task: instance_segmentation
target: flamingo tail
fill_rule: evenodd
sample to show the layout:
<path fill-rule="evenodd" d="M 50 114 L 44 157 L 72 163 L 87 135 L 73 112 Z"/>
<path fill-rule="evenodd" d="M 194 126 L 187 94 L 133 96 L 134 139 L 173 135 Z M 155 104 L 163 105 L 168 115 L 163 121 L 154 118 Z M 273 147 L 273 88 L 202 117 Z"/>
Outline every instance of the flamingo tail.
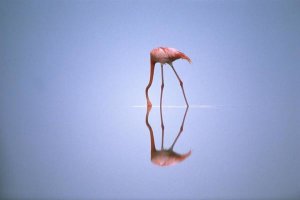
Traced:
<path fill-rule="evenodd" d="M 190 58 L 188 56 L 181 52 L 178 52 L 178 54 L 179 58 L 184 59 L 188 61 L 190 64 L 192 62 Z"/>

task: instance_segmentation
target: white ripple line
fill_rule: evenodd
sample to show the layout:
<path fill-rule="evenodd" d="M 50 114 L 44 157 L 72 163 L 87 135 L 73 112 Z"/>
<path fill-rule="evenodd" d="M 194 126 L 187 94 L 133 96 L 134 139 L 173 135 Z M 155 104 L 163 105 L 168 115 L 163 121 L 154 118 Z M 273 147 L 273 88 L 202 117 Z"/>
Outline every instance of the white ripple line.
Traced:
<path fill-rule="evenodd" d="M 221 106 L 213 105 L 190 105 L 189 108 L 200 108 L 202 109 L 217 108 Z M 186 108 L 186 106 L 185 105 L 179 106 L 181 105 L 163 105 L 162 108 Z M 133 105 L 130 107 L 135 108 L 145 108 L 148 106 L 144 105 Z M 158 108 L 161 106 L 157 105 L 152 105 L 152 108 Z"/>

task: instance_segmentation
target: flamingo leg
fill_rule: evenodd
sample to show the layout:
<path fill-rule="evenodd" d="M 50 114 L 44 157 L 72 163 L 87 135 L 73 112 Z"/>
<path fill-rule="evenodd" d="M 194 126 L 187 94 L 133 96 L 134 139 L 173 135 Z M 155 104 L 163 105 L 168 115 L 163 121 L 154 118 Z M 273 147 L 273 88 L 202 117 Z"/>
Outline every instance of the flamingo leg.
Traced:
<path fill-rule="evenodd" d="M 183 94 L 187 107 L 189 107 L 189 104 L 188 104 L 184 89 L 182 80 L 180 78 L 173 66 L 171 63 L 170 65 L 172 68 L 176 76 L 179 81 Z"/>
<path fill-rule="evenodd" d="M 164 85 L 164 77 L 163 70 L 163 66 L 161 63 L 161 76 L 162 80 L 160 81 L 162 81 L 161 85 L 161 89 L 160 102 L 160 107 L 162 107 L 162 100 Z"/>
<path fill-rule="evenodd" d="M 163 66 L 161 63 L 161 71 L 162 81 L 161 88 L 160 103 L 160 110 L 161 124 L 162 134 L 162 138 L 161 149 L 163 149 L 164 139 L 164 125 L 162 113 L 162 100 L 164 85 L 164 79 L 163 70 Z"/>

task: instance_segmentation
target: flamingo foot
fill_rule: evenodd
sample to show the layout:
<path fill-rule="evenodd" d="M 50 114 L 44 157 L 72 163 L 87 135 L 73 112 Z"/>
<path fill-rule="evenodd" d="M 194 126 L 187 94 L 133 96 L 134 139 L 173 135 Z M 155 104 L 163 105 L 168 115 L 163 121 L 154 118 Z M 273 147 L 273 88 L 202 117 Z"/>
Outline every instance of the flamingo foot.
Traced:
<path fill-rule="evenodd" d="M 147 108 L 152 108 L 152 103 L 149 101 L 147 101 Z"/>

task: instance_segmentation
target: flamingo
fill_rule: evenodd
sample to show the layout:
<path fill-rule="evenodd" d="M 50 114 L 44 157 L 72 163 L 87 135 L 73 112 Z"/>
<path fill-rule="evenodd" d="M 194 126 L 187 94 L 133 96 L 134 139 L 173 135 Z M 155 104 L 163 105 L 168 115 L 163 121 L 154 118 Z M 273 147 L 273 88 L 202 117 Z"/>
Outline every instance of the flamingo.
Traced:
<path fill-rule="evenodd" d="M 191 150 L 186 153 L 182 154 L 176 153 L 173 149 L 178 139 L 182 133 L 183 132 L 184 124 L 188 110 L 188 107 L 186 107 L 186 110 L 181 124 L 180 129 L 170 148 L 166 149 L 164 147 L 164 125 L 162 112 L 162 108 L 160 107 L 161 126 L 162 132 L 162 136 L 161 149 L 159 150 L 156 149 L 154 137 L 153 130 L 149 122 L 149 115 L 152 107 L 148 107 L 146 115 L 146 124 L 148 128 L 150 133 L 151 151 L 151 162 L 156 165 L 163 167 L 170 166 L 177 164 L 183 161 L 188 158 L 191 154 Z"/>
<path fill-rule="evenodd" d="M 191 59 L 183 53 L 174 48 L 164 47 L 157 47 L 159 48 L 154 48 L 150 53 L 150 77 L 149 82 L 145 90 L 146 94 L 147 103 L 147 107 L 152 107 L 152 104 L 149 98 L 148 93 L 149 89 L 151 86 L 153 81 L 154 69 L 156 63 L 160 63 L 161 65 L 162 82 L 161 86 L 161 90 L 160 107 L 162 106 L 162 97 L 164 85 L 163 66 L 165 64 L 169 64 L 173 70 L 180 84 L 185 101 L 187 107 L 190 107 L 189 106 L 185 93 L 183 85 L 183 82 L 174 68 L 173 63 L 176 60 L 181 58 L 186 60 L 190 63 L 191 63 Z"/>

